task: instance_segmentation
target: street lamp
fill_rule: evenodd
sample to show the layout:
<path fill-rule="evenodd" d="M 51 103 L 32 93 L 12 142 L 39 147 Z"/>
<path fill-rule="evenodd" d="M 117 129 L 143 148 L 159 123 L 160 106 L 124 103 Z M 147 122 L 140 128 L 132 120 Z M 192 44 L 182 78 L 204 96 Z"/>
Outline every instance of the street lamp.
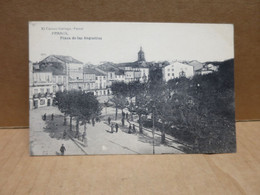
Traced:
<path fill-rule="evenodd" d="M 154 120 L 155 117 L 154 118 L 155 113 L 155 103 L 154 101 L 152 106 L 153 114 L 153 127 L 152 131 L 153 137 L 153 154 L 155 154 L 155 150 L 154 141 L 154 135 L 155 131 L 154 133 L 155 129 L 155 123 L 154 125 L 155 121 L 155 118 Z"/>

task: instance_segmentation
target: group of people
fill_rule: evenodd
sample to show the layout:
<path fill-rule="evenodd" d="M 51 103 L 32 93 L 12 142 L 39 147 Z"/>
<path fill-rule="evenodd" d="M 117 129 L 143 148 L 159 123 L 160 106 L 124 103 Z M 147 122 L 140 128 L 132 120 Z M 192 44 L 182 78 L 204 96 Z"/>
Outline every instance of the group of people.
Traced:
<path fill-rule="evenodd" d="M 42 117 L 42 118 L 45 122 L 47 118 L 46 112 Z M 51 120 L 54 120 L 54 114 L 52 112 L 51 116 Z"/>
<path fill-rule="evenodd" d="M 128 133 L 131 134 L 132 133 L 136 133 L 136 131 L 135 124 L 131 125 L 131 123 L 129 123 Z"/>
<path fill-rule="evenodd" d="M 122 121 L 121 119 L 122 123 L 122 126 L 126 125 L 124 124 L 125 116 L 129 124 L 128 131 L 129 134 L 134 133 L 136 133 L 136 128 L 135 124 L 131 124 L 128 119 L 128 113 L 124 114 L 126 113 L 122 112 Z M 119 126 L 117 122 L 114 126 L 114 124 L 111 124 L 111 119 L 112 118 L 108 117 L 108 124 L 111 128 L 111 131 L 109 132 L 113 133 L 114 132 L 114 128 L 115 128 L 115 132 L 117 133 L 119 128 Z"/>
<path fill-rule="evenodd" d="M 114 124 L 111 124 L 111 133 L 115 132 L 114 131 L 114 127 L 115 127 L 115 131 L 117 134 L 119 127 L 119 126 L 116 122 L 115 126 Z"/>

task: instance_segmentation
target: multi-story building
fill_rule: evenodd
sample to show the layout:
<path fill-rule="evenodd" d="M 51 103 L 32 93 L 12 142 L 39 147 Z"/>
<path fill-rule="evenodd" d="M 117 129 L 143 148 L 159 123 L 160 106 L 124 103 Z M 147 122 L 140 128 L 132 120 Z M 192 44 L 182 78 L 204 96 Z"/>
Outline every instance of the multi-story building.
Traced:
<path fill-rule="evenodd" d="M 108 82 L 108 78 L 107 74 L 102 71 L 97 70 L 92 68 L 84 68 L 83 77 L 83 81 L 84 85 L 83 90 L 86 92 L 93 92 L 95 96 L 96 95 L 98 96 L 105 95 L 109 95 L 109 91 L 107 83 Z"/>
<path fill-rule="evenodd" d="M 30 69 L 29 75 L 30 79 L 29 88 L 29 101 L 30 109 L 46 106 L 48 106 L 52 105 L 53 101 L 53 81 L 52 72 L 46 71 L 45 72 L 41 71 L 35 71 L 33 70 L 33 66 L 31 62 L 29 62 L 29 71 Z"/>
<path fill-rule="evenodd" d="M 42 71 L 47 70 L 52 72 L 55 78 L 54 78 L 56 83 L 57 80 L 57 85 L 54 85 L 55 90 L 60 89 L 60 90 L 71 89 L 77 89 L 81 87 L 82 87 L 83 79 L 83 63 L 75 59 L 70 56 L 54 55 L 50 55 L 43 60 L 39 62 L 39 69 Z"/>
<path fill-rule="evenodd" d="M 57 91 L 61 91 L 63 92 L 64 90 L 68 90 L 68 76 L 65 74 L 59 74 L 57 75 L 53 74 L 53 92 L 56 93 Z"/>
<path fill-rule="evenodd" d="M 125 75 L 125 74 L 118 72 L 115 73 L 115 77 L 114 81 L 119 82 L 126 82 Z"/>
<path fill-rule="evenodd" d="M 186 77 L 188 78 L 193 76 L 194 74 L 193 66 L 186 64 L 182 63 L 175 61 L 177 62 L 173 62 L 168 65 L 163 66 L 162 69 L 163 80 L 167 82 L 168 81 L 175 78 L 182 77 Z"/>

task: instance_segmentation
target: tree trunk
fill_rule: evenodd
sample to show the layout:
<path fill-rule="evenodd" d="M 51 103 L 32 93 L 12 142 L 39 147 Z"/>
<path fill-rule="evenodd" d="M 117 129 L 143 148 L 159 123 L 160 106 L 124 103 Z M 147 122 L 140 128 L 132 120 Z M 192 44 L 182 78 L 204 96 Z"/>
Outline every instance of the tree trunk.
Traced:
<path fill-rule="evenodd" d="M 163 143 L 165 143 L 165 127 L 164 123 L 162 123 L 161 136 L 161 143 L 165 144 Z"/>
<path fill-rule="evenodd" d="M 72 131 L 72 116 L 70 116 L 70 131 Z"/>
<path fill-rule="evenodd" d="M 77 119 L 76 122 L 76 132 L 79 133 L 79 119 Z"/>
<path fill-rule="evenodd" d="M 87 128 L 86 127 L 86 122 L 84 125 L 84 131 L 85 133 Z"/>
<path fill-rule="evenodd" d="M 64 114 L 64 124 L 62 125 L 66 126 L 67 124 L 66 114 L 65 116 Z"/>
<path fill-rule="evenodd" d="M 142 115 L 140 114 L 138 114 L 139 118 L 139 132 L 142 133 L 143 133 L 143 128 L 142 119 Z"/>
<path fill-rule="evenodd" d="M 133 113 L 131 111 L 131 121 L 133 121 Z"/>
<path fill-rule="evenodd" d="M 115 120 L 117 120 L 118 111 L 118 107 L 116 105 L 116 109 Z"/>

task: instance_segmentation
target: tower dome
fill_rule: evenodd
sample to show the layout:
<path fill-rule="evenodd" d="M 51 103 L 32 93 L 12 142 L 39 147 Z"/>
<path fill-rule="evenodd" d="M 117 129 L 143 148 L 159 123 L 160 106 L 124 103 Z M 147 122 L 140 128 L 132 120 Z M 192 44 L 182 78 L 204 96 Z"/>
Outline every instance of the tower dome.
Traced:
<path fill-rule="evenodd" d="M 138 53 L 138 61 L 140 62 L 141 61 L 145 61 L 145 55 L 142 49 L 142 47 L 140 47 L 140 51 Z"/>

